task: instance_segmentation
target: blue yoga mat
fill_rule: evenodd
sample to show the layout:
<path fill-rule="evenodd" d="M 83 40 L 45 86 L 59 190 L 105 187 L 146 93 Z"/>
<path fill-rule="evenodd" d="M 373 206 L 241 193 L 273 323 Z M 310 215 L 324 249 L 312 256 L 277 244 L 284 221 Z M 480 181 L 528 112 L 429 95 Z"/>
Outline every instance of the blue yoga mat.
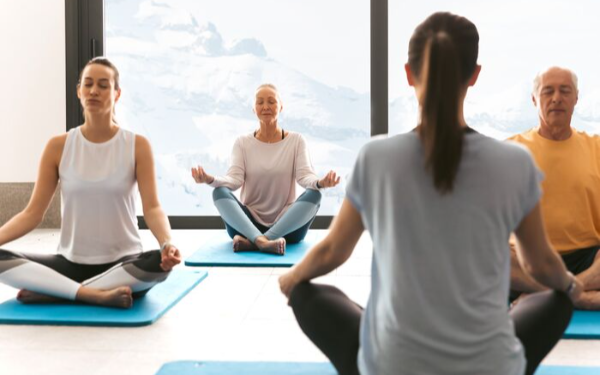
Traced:
<path fill-rule="evenodd" d="M 134 300 L 133 306 L 129 309 L 123 309 L 82 304 L 76 303 L 27 305 L 19 302 L 14 299 L 0 304 L 0 324 L 62 325 L 81 326 L 142 326 L 151 324 L 157 320 L 197 285 L 207 276 L 207 271 L 191 270 L 174 270 L 166 281 L 157 285 L 148 292 L 144 297 Z"/>
<path fill-rule="evenodd" d="M 575 311 L 568 327 L 563 336 L 564 338 L 571 339 L 596 339 L 600 338 L 600 311 Z"/>
<path fill-rule="evenodd" d="M 337 375 L 337 372 L 331 364 L 326 362 L 319 363 L 303 362 L 210 362 L 188 361 L 177 361 L 164 364 L 156 375 Z"/>
<path fill-rule="evenodd" d="M 326 236 L 327 231 L 323 230 L 311 230 L 302 242 L 295 244 L 287 244 L 285 255 L 278 255 L 258 252 L 258 251 L 234 253 L 232 249 L 233 243 L 230 237 L 225 232 L 210 239 L 197 251 L 184 261 L 186 266 L 210 266 L 233 267 L 291 267 L 303 258 L 307 250 L 313 246 Z"/>
<path fill-rule="evenodd" d="M 589 367 L 567 366 L 541 366 L 535 373 L 535 375 L 595 375 L 600 374 L 600 367 Z"/>
<path fill-rule="evenodd" d="M 188 361 L 177 361 L 164 364 L 156 375 L 337 375 L 336 369 L 329 363 L 291 362 L 210 362 Z M 535 375 L 594 375 L 600 373 L 600 367 L 553 366 L 541 366 L 535 373 Z"/>

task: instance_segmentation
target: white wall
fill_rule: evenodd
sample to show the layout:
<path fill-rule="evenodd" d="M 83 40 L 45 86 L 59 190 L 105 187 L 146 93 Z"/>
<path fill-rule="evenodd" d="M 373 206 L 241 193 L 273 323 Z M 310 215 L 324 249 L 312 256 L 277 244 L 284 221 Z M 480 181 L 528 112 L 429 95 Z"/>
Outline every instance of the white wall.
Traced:
<path fill-rule="evenodd" d="M 0 0 L 0 182 L 35 182 L 38 165 L 45 144 L 52 136 L 65 132 L 66 127 L 65 46 L 65 0 L 36 0 L 32 1 L 12 0 Z"/>

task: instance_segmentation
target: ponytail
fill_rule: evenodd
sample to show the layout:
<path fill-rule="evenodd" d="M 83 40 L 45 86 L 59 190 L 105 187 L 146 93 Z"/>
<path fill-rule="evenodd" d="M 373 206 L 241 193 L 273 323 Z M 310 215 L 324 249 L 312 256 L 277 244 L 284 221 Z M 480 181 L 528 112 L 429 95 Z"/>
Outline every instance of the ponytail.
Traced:
<path fill-rule="evenodd" d="M 462 153 L 464 132 L 459 121 L 459 105 L 461 84 L 459 66 L 459 58 L 453 41 L 446 32 L 440 31 L 431 36 L 425 47 L 422 72 L 423 94 L 421 112 L 421 122 L 418 129 L 425 151 L 426 168 L 432 172 L 434 185 L 436 189 L 442 193 L 451 192 L 453 188 L 455 178 L 458 171 Z"/>
<path fill-rule="evenodd" d="M 420 122 L 417 130 L 425 151 L 425 167 L 432 175 L 435 188 L 442 194 L 452 191 L 461 160 L 464 140 L 464 130 L 459 122 L 461 94 L 476 68 L 477 64 L 479 34 L 474 24 L 466 18 L 446 12 L 439 12 L 431 15 L 416 28 L 409 42 L 408 63 L 413 74 L 420 82 L 422 87 L 419 100 L 421 105 Z"/>

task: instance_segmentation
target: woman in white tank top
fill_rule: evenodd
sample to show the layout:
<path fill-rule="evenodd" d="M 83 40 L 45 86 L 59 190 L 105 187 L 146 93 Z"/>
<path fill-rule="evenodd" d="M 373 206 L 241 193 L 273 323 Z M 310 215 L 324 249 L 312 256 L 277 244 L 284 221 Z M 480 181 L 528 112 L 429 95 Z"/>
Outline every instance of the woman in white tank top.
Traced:
<path fill-rule="evenodd" d="M 131 306 L 135 297 L 141 296 L 158 283 L 166 279 L 171 269 L 181 261 L 179 250 L 170 243 L 170 224 L 158 201 L 152 151 L 149 143 L 145 138 L 120 128 L 115 121 L 115 105 L 121 94 L 118 69 L 106 58 L 95 58 L 86 65 L 81 73 L 77 93 L 84 111 L 85 121 L 83 125 L 49 141 L 41 159 L 38 179 L 28 206 L 0 228 L 0 246 L 27 234 L 41 222 L 57 186 L 60 180 L 62 204 L 62 224 L 58 255 L 22 254 L 0 249 L 0 282 L 20 289 L 17 298 L 24 303 L 40 303 L 63 299 L 126 308 Z M 145 220 L 160 245 L 160 250 L 144 252 L 138 231 L 135 204 L 136 184 L 141 196 Z"/>

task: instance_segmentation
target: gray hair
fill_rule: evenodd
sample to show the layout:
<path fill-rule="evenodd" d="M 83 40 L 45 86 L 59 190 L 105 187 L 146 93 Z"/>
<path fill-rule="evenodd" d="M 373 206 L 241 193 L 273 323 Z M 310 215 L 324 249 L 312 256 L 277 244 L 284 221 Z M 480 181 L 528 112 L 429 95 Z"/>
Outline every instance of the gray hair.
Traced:
<path fill-rule="evenodd" d="M 255 91 L 255 95 L 261 89 L 265 88 L 269 88 L 275 91 L 277 98 L 280 103 L 282 102 L 281 97 L 279 91 L 275 85 L 271 83 L 263 83 L 257 87 Z"/>
<path fill-rule="evenodd" d="M 572 70 L 565 68 L 554 66 L 550 67 L 542 70 L 537 73 L 533 81 L 533 93 L 536 97 L 541 84 L 541 77 L 547 72 L 552 69 L 558 69 L 566 71 L 570 73 L 572 81 L 574 87 L 576 92 L 578 92 L 578 78 L 577 76 Z"/>

